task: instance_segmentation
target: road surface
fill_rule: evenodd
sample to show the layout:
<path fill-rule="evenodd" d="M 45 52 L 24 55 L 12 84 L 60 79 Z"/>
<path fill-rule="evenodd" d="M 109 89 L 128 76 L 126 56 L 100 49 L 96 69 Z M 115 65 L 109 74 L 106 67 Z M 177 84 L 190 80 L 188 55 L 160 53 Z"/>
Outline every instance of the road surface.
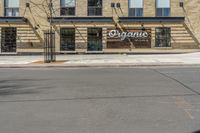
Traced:
<path fill-rule="evenodd" d="M 200 130 L 200 67 L 180 67 L 156 68 L 150 67 L 148 68 L 65 68 L 46 68 L 8 69 L 0 69 L 0 132 L 3 133 L 191 133 Z"/>

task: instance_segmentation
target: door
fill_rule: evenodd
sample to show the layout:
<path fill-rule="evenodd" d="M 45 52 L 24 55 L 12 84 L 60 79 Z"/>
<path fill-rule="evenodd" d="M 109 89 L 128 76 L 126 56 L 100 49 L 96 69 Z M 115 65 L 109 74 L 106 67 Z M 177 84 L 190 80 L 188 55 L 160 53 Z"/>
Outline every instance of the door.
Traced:
<path fill-rule="evenodd" d="M 16 41 L 17 29 L 12 27 L 4 27 L 6 28 L 2 28 L 1 35 L 1 52 L 16 52 Z"/>
<path fill-rule="evenodd" d="M 102 28 L 88 28 L 88 45 L 87 47 L 88 51 L 102 51 Z"/>
<path fill-rule="evenodd" d="M 161 27 L 163 28 L 156 28 L 156 47 L 171 47 L 171 29 L 166 27 Z"/>

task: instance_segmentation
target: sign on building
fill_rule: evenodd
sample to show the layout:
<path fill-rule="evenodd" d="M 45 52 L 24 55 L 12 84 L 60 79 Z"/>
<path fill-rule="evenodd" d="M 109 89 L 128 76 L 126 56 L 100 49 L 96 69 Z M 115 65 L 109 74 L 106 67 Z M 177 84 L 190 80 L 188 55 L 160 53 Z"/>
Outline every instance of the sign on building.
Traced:
<path fill-rule="evenodd" d="M 141 30 L 143 29 L 122 29 L 124 30 L 116 29 L 108 29 L 107 32 L 107 48 L 128 48 L 132 47 L 139 48 L 151 48 L 151 30 L 149 29 Z"/>

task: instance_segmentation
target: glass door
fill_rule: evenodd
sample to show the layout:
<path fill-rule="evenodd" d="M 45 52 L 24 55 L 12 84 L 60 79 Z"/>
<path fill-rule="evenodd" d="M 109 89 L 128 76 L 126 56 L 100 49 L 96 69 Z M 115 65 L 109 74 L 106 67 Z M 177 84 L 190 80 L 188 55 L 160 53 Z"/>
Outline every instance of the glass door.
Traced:
<path fill-rule="evenodd" d="M 87 46 L 88 51 L 102 51 L 102 28 L 88 28 L 88 48 Z"/>
<path fill-rule="evenodd" d="M 163 28 L 156 28 L 156 34 L 155 32 L 156 36 L 156 47 L 171 47 L 171 29 L 166 27 L 161 27 Z"/>

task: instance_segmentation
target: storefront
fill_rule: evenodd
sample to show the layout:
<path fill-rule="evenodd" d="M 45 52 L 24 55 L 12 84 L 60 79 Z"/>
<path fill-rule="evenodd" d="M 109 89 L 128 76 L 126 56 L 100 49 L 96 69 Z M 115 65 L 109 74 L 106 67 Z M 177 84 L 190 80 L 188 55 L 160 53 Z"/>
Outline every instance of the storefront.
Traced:
<path fill-rule="evenodd" d="M 199 26 L 195 18 L 196 16 L 192 10 L 190 2 L 182 2 L 175 0 L 153 0 L 153 2 L 150 0 L 145 1 L 143 0 L 92 0 L 60 0 L 52 2 L 52 19 L 50 24 L 49 14 L 47 13 L 50 8 L 44 9 L 44 5 L 41 5 L 41 1 L 37 0 L 32 1 L 32 2 L 16 0 L 5 0 L 0 3 L 0 53 L 6 53 L 23 54 L 36 53 L 43 54 L 45 46 L 45 34 L 50 28 L 51 23 L 55 37 L 55 52 L 59 54 L 62 53 L 122 53 L 133 52 L 137 50 L 144 51 L 158 50 L 194 49 L 199 49 L 200 45 L 199 40 Z M 187 14 L 190 10 L 192 13 Z M 46 9 L 47 12 L 43 12 Z"/>
<path fill-rule="evenodd" d="M 137 49 L 194 49 L 199 47 L 185 25 L 184 26 L 185 17 L 124 17 L 120 17 L 117 23 L 112 18 L 108 17 L 82 17 L 78 18 L 68 17 L 57 17 L 52 20 L 56 29 L 60 30 L 60 34 L 56 35 L 60 38 L 60 49 L 56 49 L 58 51 L 67 53 L 72 51 L 76 53 L 104 52 L 121 51 L 121 52 L 130 51 Z M 59 41 L 57 41 L 57 47 L 59 47 Z"/>

